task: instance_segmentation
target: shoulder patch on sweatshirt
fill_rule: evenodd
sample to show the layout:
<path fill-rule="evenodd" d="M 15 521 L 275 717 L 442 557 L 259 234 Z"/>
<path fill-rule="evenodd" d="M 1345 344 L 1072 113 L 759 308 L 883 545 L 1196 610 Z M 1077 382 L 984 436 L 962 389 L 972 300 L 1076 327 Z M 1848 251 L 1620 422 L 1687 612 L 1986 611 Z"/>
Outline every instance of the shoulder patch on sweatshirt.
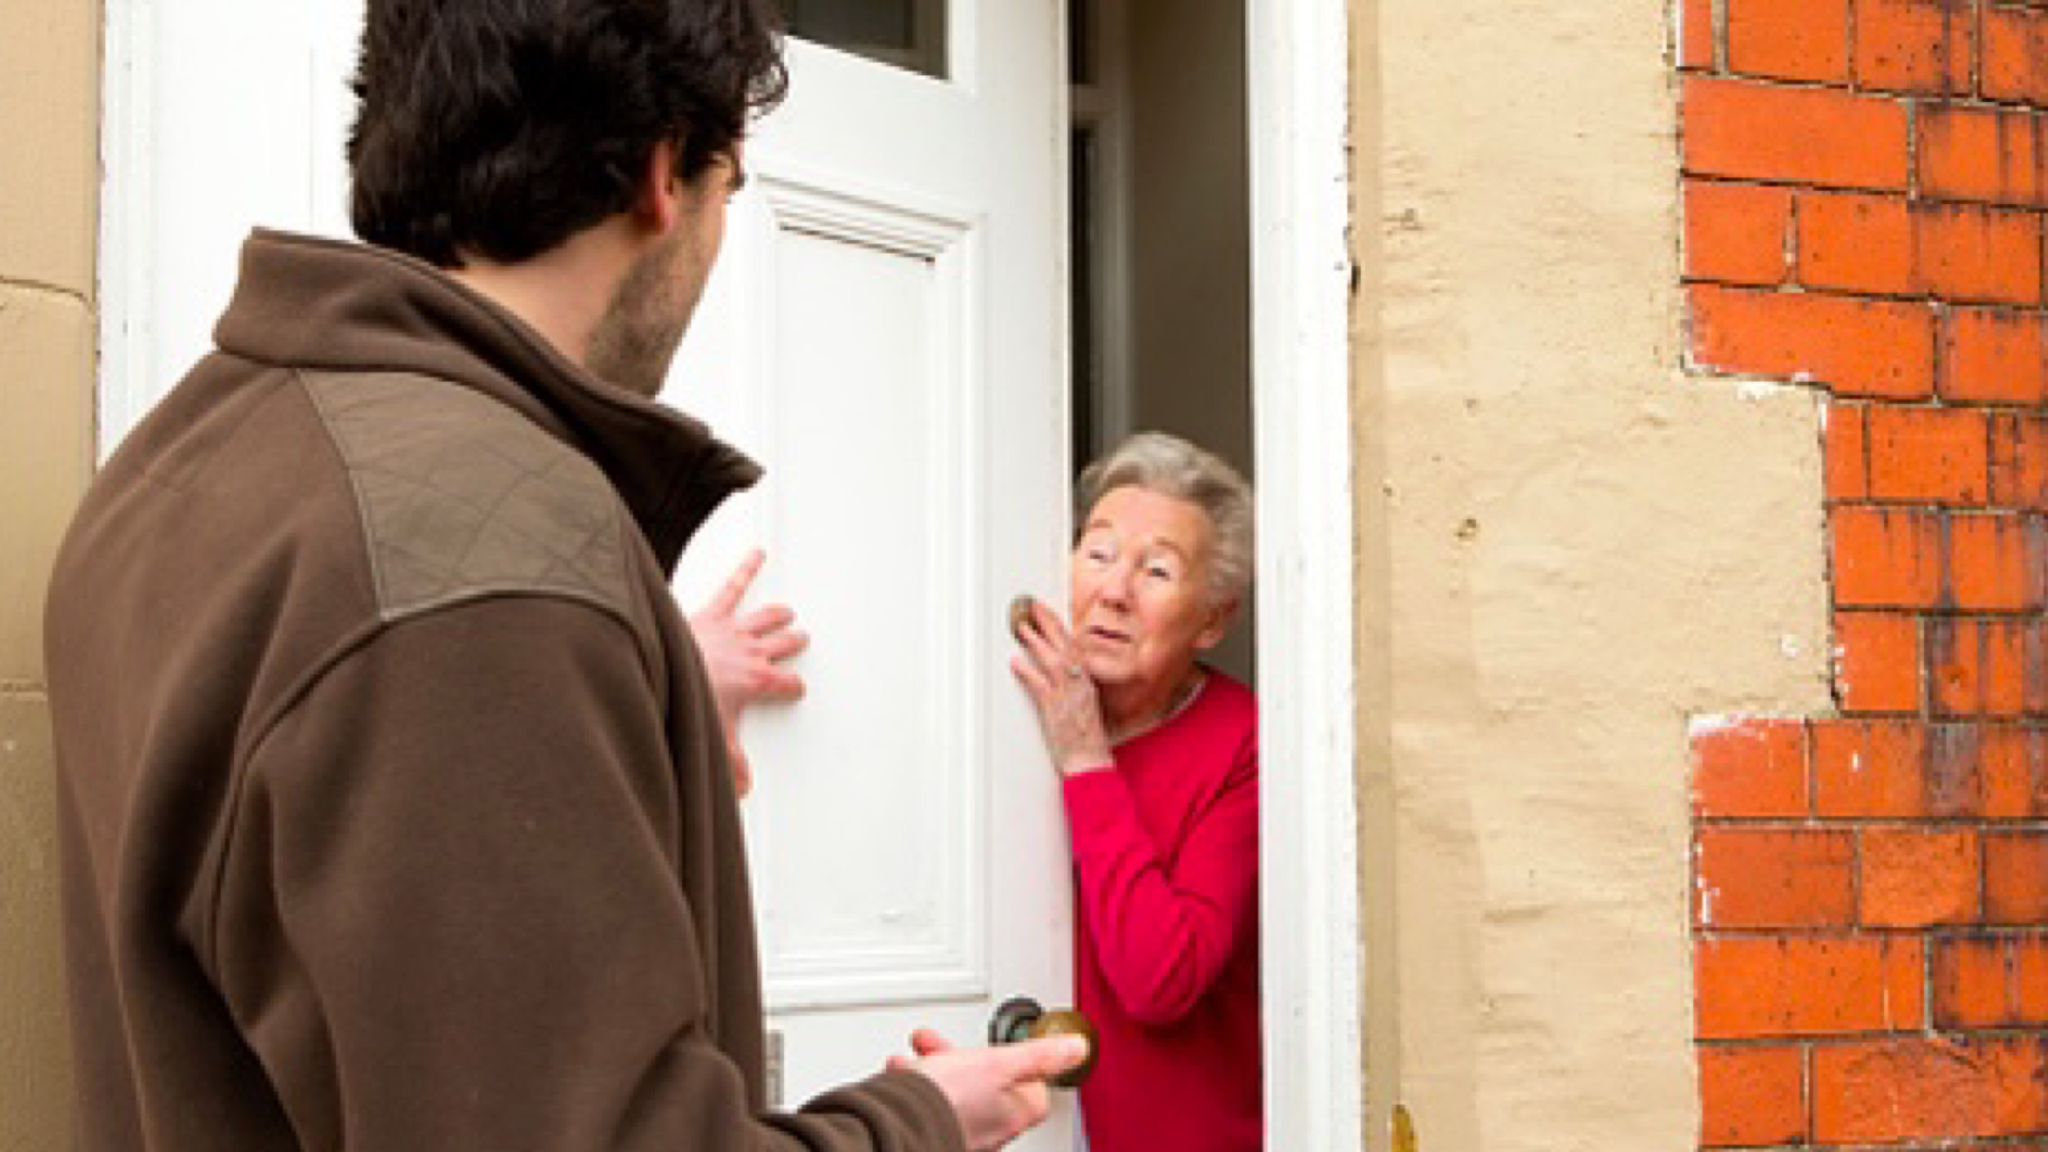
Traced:
<path fill-rule="evenodd" d="M 306 371 L 301 376 L 343 459 L 360 507 L 381 613 L 388 620 L 491 593 L 545 592 L 593 600 L 610 609 L 623 609 L 628 599 L 625 546 L 619 502 L 607 479 L 593 463 L 503 404 L 461 385 L 410 373 L 333 373 Z"/>

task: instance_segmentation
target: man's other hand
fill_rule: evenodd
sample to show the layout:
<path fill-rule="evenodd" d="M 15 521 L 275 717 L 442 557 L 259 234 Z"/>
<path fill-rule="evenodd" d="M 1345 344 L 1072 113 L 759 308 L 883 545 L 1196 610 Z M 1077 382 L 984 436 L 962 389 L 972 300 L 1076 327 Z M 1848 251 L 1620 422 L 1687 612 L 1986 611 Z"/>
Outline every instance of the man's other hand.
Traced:
<path fill-rule="evenodd" d="M 711 601 L 690 617 L 691 630 L 707 667 L 726 738 L 738 793 L 743 798 L 751 791 L 753 775 L 739 736 L 740 719 L 747 708 L 762 701 L 792 701 L 800 698 L 806 689 L 801 676 L 783 665 L 806 649 L 810 637 L 795 626 L 795 612 L 786 605 L 772 604 L 740 614 L 747 593 L 765 561 L 765 553 L 758 548 L 749 552 Z"/>

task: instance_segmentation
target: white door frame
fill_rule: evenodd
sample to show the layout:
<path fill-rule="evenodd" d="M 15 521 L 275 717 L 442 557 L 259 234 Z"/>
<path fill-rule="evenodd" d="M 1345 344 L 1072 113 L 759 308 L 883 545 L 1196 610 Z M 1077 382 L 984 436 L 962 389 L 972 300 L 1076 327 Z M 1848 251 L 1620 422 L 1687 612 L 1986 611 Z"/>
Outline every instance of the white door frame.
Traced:
<path fill-rule="evenodd" d="M 1254 458 L 1257 470 L 1257 604 L 1261 715 L 1263 1005 L 1266 1048 L 1267 1147 L 1355 1152 L 1364 1148 L 1363 941 L 1359 907 L 1354 610 L 1356 604 L 1350 346 L 1349 34 L 1347 0 L 1247 0 L 1252 252 Z"/>
<path fill-rule="evenodd" d="M 1363 945 L 1358 888 L 1353 457 L 1350 443 L 1349 56 L 1347 0 L 1246 0 L 1250 89 L 1254 443 L 1259 477 L 1257 585 L 1262 707 L 1262 891 L 1268 1147 L 1352 1152 L 1364 1148 Z M 132 330 L 153 263 L 148 246 L 154 103 L 148 54 L 154 0 L 106 0 L 102 158 L 106 188 L 101 200 L 99 425 L 101 458 L 140 415 L 152 372 L 145 335 Z"/>

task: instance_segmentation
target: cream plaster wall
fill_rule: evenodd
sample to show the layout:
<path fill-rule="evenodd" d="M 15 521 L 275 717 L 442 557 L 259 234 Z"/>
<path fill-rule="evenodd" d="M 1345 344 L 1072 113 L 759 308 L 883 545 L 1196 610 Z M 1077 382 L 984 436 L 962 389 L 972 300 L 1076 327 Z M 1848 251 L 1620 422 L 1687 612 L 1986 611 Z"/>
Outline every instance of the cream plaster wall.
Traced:
<path fill-rule="evenodd" d="M 99 42 L 99 4 L 41 0 L 0 5 L 0 703 L 0 1152 L 46 1152 L 69 1145 L 69 1062 L 63 1010 L 52 770 L 41 656 L 40 608 L 54 547 L 91 470 Z"/>
<path fill-rule="evenodd" d="M 1681 370 L 1675 122 L 1665 3 L 1639 0 L 1353 0 L 1358 287 L 1355 315 L 1361 607 L 1361 722 L 1372 1147 L 1387 1148 L 1388 1110 L 1397 1099 L 1412 1111 L 1421 1149 L 1550 1152 L 1693 1148 L 1698 1137 L 1687 920 L 1688 717 L 1727 711 L 1807 712 L 1825 705 L 1825 624 L 1818 414 L 1813 395 L 1686 378 Z"/>

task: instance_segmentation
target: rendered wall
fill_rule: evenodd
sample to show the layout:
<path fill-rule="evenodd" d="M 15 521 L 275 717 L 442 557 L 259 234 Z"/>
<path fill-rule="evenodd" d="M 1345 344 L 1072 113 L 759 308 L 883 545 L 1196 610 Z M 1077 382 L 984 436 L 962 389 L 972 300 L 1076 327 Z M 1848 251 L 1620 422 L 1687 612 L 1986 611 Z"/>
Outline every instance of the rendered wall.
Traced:
<path fill-rule="evenodd" d="M 69 1145 L 69 1072 L 57 911 L 52 772 L 41 654 L 40 609 L 54 547 L 91 470 L 99 43 L 98 4 L 17 3 L 0 6 L 0 683 L 0 1152 L 44 1152 Z"/>
<path fill-rule="evenodd" d="M 1961 0 L 1691 0 L 1681 49 L 1690 347 L 1704 369 L 1797 381 L 1826 403 L 1825 487 L 1810 498 L 1828 511 L 1834 651 L 1831 709 L 1732 718 L 1697 735 L 1696 980 L 1705 1146 L 2037 1148 L 2048 1133 L 2048 727 L 2048 320 L 2043 311 L 2043 214 L 2048 198 L 2048 7 Z"/>
<path fill-rule="evenodd" d="M 1683 366 L 1678 117 L 1669 10 L 1645 0 L 1353 0 L 1357 296 L 1354 327 L 1361 595 L 1361 710 L 1371 1146 L 1388 1148 L 1390 1108 L 1405 1106 L 1424 1152 L 1611 1152 L 1694 1147 L 1700 1133 L 1689 920 L 1690 732 L 1696 717 L 1736 712 L 1806 713 L 1827 705 L 1820 403 L 1810 391 L 1689 374 Z"/>

